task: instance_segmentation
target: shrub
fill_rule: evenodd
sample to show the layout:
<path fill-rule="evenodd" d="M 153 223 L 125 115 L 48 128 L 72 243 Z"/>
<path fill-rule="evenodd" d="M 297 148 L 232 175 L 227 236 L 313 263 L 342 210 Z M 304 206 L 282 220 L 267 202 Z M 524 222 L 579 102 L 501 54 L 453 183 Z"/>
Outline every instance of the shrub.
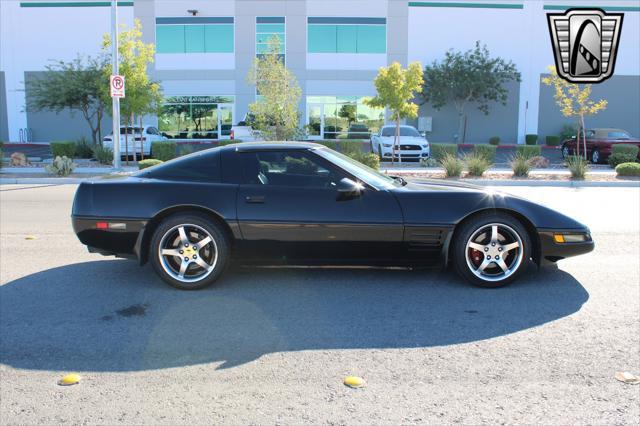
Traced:
<path fill-rule="evenodd" d="M 546 145 L 549 146 L 559 146 L 560 144 L 560 137 L 558 136 L 552 135 L 548 135 L 550 136 L 546 136 Z"/>
<path fill-rule="evenodd" d="M 526 145 L 535 145 L 537 144 L 538 136 L 537 134 L 527 134 L 526 136 L 525 134 L 525 139 Z"/>
<path fill-rule="evenodd" d="M 65 156 L 56 156 L 52 163 L 44 168 L 47 172 L 58 176 L 66 176 L 70 175 L 76 166 L 72 159 Z"/>
<path fill-rule="evenodd" d="M 101 145 L 98 144 L 93 147 L 93 157 L 101 164 L 108 165 L 112 164 L 113 160 L 113 152 L 112 150 Z"/>
<path fill-rule="evenodd" d="M 489 144 L 492 145 L 496 146 L 499 145 L 500 141 L 500 137 L 494 136 L 489 139 Z"/>
<path fill-rule="evenodd" d="M 430 148 L 431 156 L 440 162 L 448 155 L 455 157 L 457 156 L 458 148 L 458 144 L 431 143 Z"/>
<path fill-rule="evenodd" d="M 496 146 L 492 145 L 486 145 L 478 144 L 480 145 L 475 145 L 473 149 L 473 153 L 482 156 L 491 164 L 494 162 L 497 150 Z"/>
<path fill-rule="evenodd" d="M 163 161 L 155 159 L 146 159 L 138 162 L 139 171 L 140 170 L 145 169 L 163 163 Z"/>
<path fill-rule="evenodd" d="M 492 164 L 482 152 L 475 152 L 468 154 L 464 154 L 463 160 L 466 165 L 470 175 L 473 176 L 482 176 L 483 174 Z"/>
<path fill-rule="evenodd" d="M 363 145 L 360 141 L 343 141 L 338 143 L 339 150 L 344 154 L 349 156 L 356 155 L 362 153 L 362 149 Z"/>
<path fill-rule="evenodd" d="M 615 170 L 618 176 L 640 176 L 640 163 L 630 162 L 622 163 L 616 166 Z"/>
<path fill-rule="evenodd" d="M 76 143 L 73 141 L 52 141 L 50 144 L 51 151 L 54 157 L 62 157 L 73 158 L 75 154 L 76 150 Z"/>
<path fill-rule="evenodd" d="M 75 141 L 75 154 L 76 158 L 89 159 L 93 157 L 93 152 L 92 145 L 87 140 L 83 137 Z"/>
<path fill-rule="evenodd" d="M 534 156 L 530 158 L 529 157 L 529 162 L 533 168 L 546 168 L 549 166 L 550 162 L 548 159 L 542 156 Z"/>
<path fill-rule="evenodd" d="M 511 159 L 509 163 L 515 176 L 520 177 L 527 177 L 530 171 L 532 165 L 531 162 L 531 158 L 528 157 L 521 152 L 517 152 Z"/>
<path fill-rule="evenodd" d="M 380 166 L 380 161 L 378 155 L 373 153 L 364 153 L 360 152 L 358 153 L 352 153 L 347 155 L 357 161 L 375 170 L 378 170 Z"/>
<path fill-rule="evenodd" d="M 446 153 L 440 161 L 441 166 L 445 169 L 446 177 L 459 177 L 463 170 L 463 162 L 454 155 L 450 154 L 451 153 Z"/>
<path fill-rule="evenodd" d="M 335 151 L 338 151 L 338 143 L 334 141 L 327 141 L 325 140 L 316 142 L 326 147 Z"/>
<path fill-rule="evenodd" d="M 576 125 L 569 124 L 565 124 L 562 129 L 560 133 L 561 142 L 562 141 L 563 141 L 571 138 L 577 134 L 577 130 L 575 126 Z"/>
<path fill-rule="evenodd" d="M 520 145 L 516 147 L 516 152 L 525 156 L 528 158 L 541 155 L 541 146 L 536 145 L 530 146 L 532 145 Z"/>
<path fill-rule="evenodd" d="M 579 179 L 584 179 L 585 176 L 588 169 L 588 162 L 581 156 L 574 156 L 576 155 L 567 157 L 566 162 L 567 166 L 571 173 L 572 178 Z"/>
<path fill-rule="evenodd" d="M 190 154 L 196 151 L 196 149 L 194 145 L 190 144 L 179 144 L 178 147 L 178 156 L 182 156 Z"/>
<path fill-rule="evenodd" d="M 608 162 L 610 166 L 614 168 L 619 164 L 631 162 L 635 162 L 637 158 L 639 149 L 637 146 L 629 144 L 613 144 L 612 147 L 612 153 L 609 157 Z"/>
<path fill-rule="evenodd" d="M 154 158 L 163 161 L 167 161 L 176 158 L 177 145 L 176 142 L 162 141 L 156 141 L 152 143 L 151 149 Z"/>
<path fill-rule="evenodd" d="M 441 165 L 440 164 L 435 158 L 431 157 L 427 158 L 421 158 L 420 163 L 421 166 L 424 167 L 438 167 Z"/>

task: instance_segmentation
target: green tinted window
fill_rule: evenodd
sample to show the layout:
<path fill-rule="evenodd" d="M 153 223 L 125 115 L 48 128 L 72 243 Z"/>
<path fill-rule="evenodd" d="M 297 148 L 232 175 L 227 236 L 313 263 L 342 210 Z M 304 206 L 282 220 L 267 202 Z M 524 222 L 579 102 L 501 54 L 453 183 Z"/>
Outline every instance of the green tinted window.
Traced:
<path fill-rule="evenodd" d="M 386 30 L 385 26 L 377 25 L 360 25 L 357 30 L 357 53 L 386 53 Z"/>
<path fill-rule="evenodd" d="M 185 36 L 184 25 L 158 25 L 156 28 L 156 39 L 157 53 L 184 53 L 185 49 Z"/>
<path fill-rule="evenodd" d="M 257 24 L 256 27 L 256 33 L 280 33 L 284 34 L 285 30 L 285 25 L 283 24 Z"/>
<path fill-rule="evenodd" d="M 355 25 L 337 25 L 336 30 L 337 48 L 336 53 L 357 53 L 357 35 L 358 27 Z"/>
<path fill-rule="evenodd" d="M 205 34 L 204 25 L 185 25 L 185 53 L 201 53 L 205 51 L 204 34 Z"/>
<path fill-rule="evenodd" d="M 217 25 L 205 25 L 205 52 L 210 53 L 234 53 L 234 26 L 231 24 L 219 24 Z"/>
<path fill-rule="evenodd" d="M 386 53 L 386 25 L 346 24 L 329 25 L 323 24 L 308 24 L 308 53 Z"/>
<path fill-rule="evenodd" d="M 313 53 L 336 53 L 337 48 L 336 39 L 336 25 L 308 25 L 308 52 Z"/>

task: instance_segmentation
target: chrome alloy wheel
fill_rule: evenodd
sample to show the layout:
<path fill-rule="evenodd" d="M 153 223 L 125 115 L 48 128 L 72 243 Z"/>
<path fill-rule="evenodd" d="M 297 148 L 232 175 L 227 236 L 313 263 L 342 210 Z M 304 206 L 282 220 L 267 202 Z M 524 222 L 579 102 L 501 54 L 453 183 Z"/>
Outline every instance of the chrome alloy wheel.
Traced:
<path fill-rule="evenodd" d="M 198 282 L 208 276 L 214 270 L 218 260 L 218 248 L 215 241 L 209 232 L 200 226 L 192 224 L 181 224 L 170 229 L 163 235 L 158 252 L 160 264 L 165 272 L 178 281 L 188 283 Z"/>
<path fill-rule="evenodd" d="M 473 274 L 482 280 L 492 282 L 500 281 L 508 277 L 518 269 L 523 259 L 523 243 L 521 238 L 514 229 L 504 224 L 496 223 L 490 223 L 476 230 L 467 241 L 465 250 L 467 266 Z"/>

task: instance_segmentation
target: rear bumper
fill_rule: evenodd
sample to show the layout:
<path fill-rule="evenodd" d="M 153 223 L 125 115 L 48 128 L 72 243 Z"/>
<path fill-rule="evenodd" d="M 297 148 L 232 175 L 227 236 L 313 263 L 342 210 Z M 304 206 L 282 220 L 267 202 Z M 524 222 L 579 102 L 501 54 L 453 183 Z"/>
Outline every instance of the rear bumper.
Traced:
<path fill-rule="evenodd" d="M 563 259 L 588 253 L 594 250 L 595 244 L 591 237 L 589 229 L 583 229 L 551 230 L 539 230 L 539 234 L 541 261 L 546 262 L 556 262 Z M 582 236 L 585 241 L 557 243 L 555 239 L 555 234 L 578 236 Z"/>
<path fill-rule="evenodd" d="M 128 258 L 139 258 L 136 248 L 137 241 L 147 223 L 147 220 L 114 218 L 96 218 L 72 216 L 72 223 L 74 231 L 81 243 L 88 247 L 89 252 Z M 102 228 L 105 223 L 107 228 Z"/>

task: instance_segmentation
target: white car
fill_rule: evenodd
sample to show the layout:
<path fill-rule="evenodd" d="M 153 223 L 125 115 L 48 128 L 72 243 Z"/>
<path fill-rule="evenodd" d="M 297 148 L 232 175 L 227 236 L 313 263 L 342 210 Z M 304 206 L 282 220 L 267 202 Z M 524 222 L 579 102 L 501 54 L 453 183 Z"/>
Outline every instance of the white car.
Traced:
<path fill-rule="evenodd" d="M 396 153 L 393 155 L 393 147 L 396 130 L 396 125 L 384 125 L 377 134 L 373 134 L 371 138 L 371 151 L 379 155 L 381 160 L 391 160 L 392 156 L 398 160 L 398 152 L 402 160 L 418 160 L 430 157 L 430 145 L 426 138 L 419 133 L 414 126 L 401 125 L 399 142 L 396 148 Z"/>
<path fill-rule="evenodd" d="M 160 133 L 157 128 L 153 126 L 145 125 L 142 129 L 142 133 L 140 127 L 121 126 L 120 131 L 120 154 L 123 156 L 127 155 L 126 153 L 128 144 L 128 152 L 132 157 L 135 153 L 140 154 L 141 141 L 144 155 L 149 157 L 151 154 L 151 143 L 157 141 L 164 141 L 168 139 Z M 103 137 L 103 146 L 113 150 L 113 134 Z M 125 143 L 125 133 L 127 133 L 127 143 Z"/>
<path fill-rule="evenodd" d="M 231 138 L 239 140 L 243 142 L 250 142 L 261 141 L 259 132 L 253 130 L 251 126 L 243 125 L 234 125 L 231 130 Z"/>

